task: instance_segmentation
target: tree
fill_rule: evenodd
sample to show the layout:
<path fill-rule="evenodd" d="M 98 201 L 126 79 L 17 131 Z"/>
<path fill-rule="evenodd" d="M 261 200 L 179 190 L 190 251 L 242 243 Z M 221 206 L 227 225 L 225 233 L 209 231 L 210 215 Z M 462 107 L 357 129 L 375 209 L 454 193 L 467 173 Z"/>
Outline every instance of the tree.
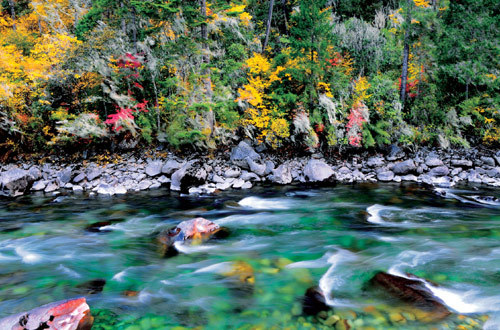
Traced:
<path fill-rule="evenodd" d="M 262 53 L 264 53 L 266 49 L 269 40 L 269 36 L 271 28 L 272 16 L 273 14 L 274 0 L 270 0 L 268 16 L 266 26 L 265 40 L 263 45 L 262 48 Z"/>

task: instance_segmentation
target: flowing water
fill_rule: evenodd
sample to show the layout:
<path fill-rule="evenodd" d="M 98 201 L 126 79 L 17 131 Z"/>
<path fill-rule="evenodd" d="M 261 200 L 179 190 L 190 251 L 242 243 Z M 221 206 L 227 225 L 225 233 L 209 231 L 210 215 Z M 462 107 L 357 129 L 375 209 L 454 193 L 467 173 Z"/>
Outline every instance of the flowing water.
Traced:
<path fill-rule="evenodd" d="M 500 207 L 494 197 L 481 202 L 477 196 L 499 197 L 500 191 L 468 188 L 435 192 L 413 185 L 357 185 L 327 187 L 257 187 L 249 191 L 233 191 L 205 197 L 182 196 L 162 190 L 110 198 L 82 195 L 55 196 L 33 195 L 11 200 L 0 200 L 0 318 L 50 302 L 85 295 L 95 317 L 95 329 L 157 329 L 202 327 L 206 329 L 261 328 L 321 328 L 338 318 L 349 321 L 336 323 L 337 329 L 348 324 L 356 329 L 395 329 L 500 328 Z M 419 317 L 417 312 L 369 286 L 369 280 L 378 270 L 399 274 L 408 272 L 430 280 L 429 287 L 454 313 L 444 320 L 430 321 Z M 163 259 L 155 240 L 156 233 L 199 215 L 230 229 L 228 238 L 210 240 L 200 245 L 183 245 L 179 255 Z M 315 317 L 301 315 L 301 298 L 310 286 L 320 286 L 333 310 Z M 247 273 L 254 271 L 251 283 L 228 278 L 227 274 L 239 264 Z M 105 221 L 99 232 L 88 231 L 88 225 Z M 101 292 L 96 279 L 104 279 L 106 283 Z"/>

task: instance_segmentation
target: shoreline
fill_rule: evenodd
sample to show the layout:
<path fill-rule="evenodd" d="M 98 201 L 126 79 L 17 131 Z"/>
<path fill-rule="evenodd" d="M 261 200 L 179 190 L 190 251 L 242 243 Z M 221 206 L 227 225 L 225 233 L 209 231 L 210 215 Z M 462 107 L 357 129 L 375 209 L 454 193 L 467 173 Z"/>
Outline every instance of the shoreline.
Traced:
<path fill-rule="evenodd" d="M 166 187 L 173 191 L 192 194 L 213 194 L 219 191 L 231 189 L 251 189 L 255 183 L 264 182 L 285 185 L 296 183 L 314 183 L 411 182 L 446 188 L 452 187 L 460 183 L 483 184 L 494 187 L 500 187 L 500 150 L 481 150 L 477 148 L 448 150 L 422 149 L 414 153 L 407 153 L 394 145 L 387 153 L 354 155 L 349 160 L 328 158 L 320 154 L 283 159 L 277 154 L 257 153 L 254 148 L 245 142 L 240 142 L 232 151 L 212 159 L 206 155 L 195 155 L 185 158 L 181 158 L 171 153 L 162 152 L 152 156 L 144 152 L 138 157 L 134 157 L 132 152 L 114 155 L 115 160 L 103 155 L 99 161 L 82 160 L 69 163 L 62 157 L 53 156 L 49 157 L 52 163 L 37 164 L 33 161 L 0 165 L 0 196 L 15 197 L 38 191 L 56 195 L 62 190 L 110 196 Z"/>

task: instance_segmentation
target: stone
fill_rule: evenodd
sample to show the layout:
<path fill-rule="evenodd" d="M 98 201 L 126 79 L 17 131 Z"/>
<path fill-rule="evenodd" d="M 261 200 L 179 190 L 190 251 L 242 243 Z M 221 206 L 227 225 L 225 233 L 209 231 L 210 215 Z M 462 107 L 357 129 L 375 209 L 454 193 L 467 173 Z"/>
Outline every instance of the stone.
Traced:
<path fill-rule="evenodd" d="M 224 183 L 227 181 L 224 178 L 216 174 L 214 174 L 212 180 L 215 183 Z"/>
<path fill-rule="evenodd" d="M 83 181 L 86 177 L 85 173 L 84 172 L 80 172 L 78 175 L 73 178 L 73 182 L 75 183 L 79 183 Z"/>
<path fill-rule="evenodd" d="M 323 161 L 315 159 L 310 159 L 304 169 L 304 174 L 307 179 L 312 182 L 321 182 L 328 179 L 334 175 L 335 173 L 331 167 Z"/>
<path fill-rule="evenodd" d="M 434 167 L 443 166 L 444 164 L 442 160 L 436 157 L 430 157 L 426 159 L 425 164 L 429 167 Z"/>
<path fill-rule="evenodd" d="M 411 159 L 405 161 L 396 163 L 394 166 L 392 170 L 395 174 L 404 175 L 408 174 L 416 170 L 416 166 L 413 160 Z"/>
<path fill-rule="evenodd" d="M 56 182 L 52 181 L 53 182 L 48 183 L 45 189 L 44 188 L 44 192 L 49 193 L 55 191 L 60 188 Z"/>
<path fill-rule="evenodd" d="M 261 180 L 259 176 L 257 174 L 245 171 L 244 170 L 239 178 L 245 181 L 259 181 Z"/>
<path fill-rule="evenodd" d="M 229 178 L 236 178 L 240 176 L 241 172 L 241 170 L 240 169 L 236 167 L 237 168 L 231 168 L 225 171 L 224 176 L 224 177 Z"/>
<path fill-rule="evenodd" d="M 265 161 L 265 163 L 266 167 L 264 175 L 268 175 L 272 173 L 272 172 L 275 168 L 275 165 L 273 161 L 269 160 Z"/>
<path fill-rule="evenodd" d="M 122 185 L 118 185 L 114 187 L 114 190 L 115 194 L 122 195 L 120 194 L 125 194 L 127 193 L 127 189 Z"/>
<path fill-rule="evenodd" d="M 170 181 L 172 180 L 164 175 L 161 176 L 157 179 L 159 183 L 164 184 L 172 182 Z"/>
<path fill-rule="evenodd" d="M 390 146 L 390 148 L 389 153 L 386 158 L 389 161 L 393 161 L 401 159 L 405 157 L 405 153 L 396 145 L 394 144 Z"/>
<path fill-rule="evenodd" d="M 103 171 L 99 168 L 95 167 L 88 169 L 86 174 L 87 178 L 88 181 L 92 181 L 100 176 L 101 176 L 102 172 Z"/>
<path fill-rule="evenodd" d="M 97 188 L 96 192 L 99 194 L 103 195 L 107 195 L 111 196 L 115 194 L 115 191 L 113 187 L 105 183 L 100 183 Z"/>
<path fill-rule="evenodd" d="M 249 166 L 247 158 L 249 158 L 254 161 L 260 160 L 260 156 L 249 144 L 242 140 L 237 146 L 233 148 L 230 157 L 231 162 L 236 165 L 240 167 L 245 169 L 249 169 Z"/>
<path fill-rule="evenodd" d="M 495 159 L 497 165 L 500 166 L 500 155 L 496 155 L 492 157 Z"/>
<path fill-rule="evenodd" d="M 429 313 L 429 317 L 433 320 L 440 320 L 445 318 L 451 314 L 451 313 L 440 299 L 434 295 L 430 289 L 425 285 L 430 283 L 411 274 L 409 274 L 405 277 L 379 272 L 371 280 L 372 285 L 376 286 L 400 300 L 413 305 L 417 308 Z"/>
<path fill-rule="evenodd" d="M 495 166 L 495 159 L 491 157 L 487 157 L 483 156 L 479 158 L 481 159 L 480 160 L 486 165 L 493 167 Z"/>
<path fill-rule="evenodd" d="M 68 167 L 62 171 L 60 171 L 57 173 L 57 177 L 58 183 L 60 186 L 64 186 L 65 184 L 70 182 L 72 177 L 72 171 L 71 167 Z"/>
<path fill-rule="evenodd" d="M 83 187 L 78 185 L 73 185 L 72 190 L 75 192 L 79 192 L 83 191 Z"/>
<path fill-rule="evenodd" d="M 136 191 L 141 191 L 146 190 L 150 188 L 152 184 L 152 182 L 148 180 L 144 180 L 140 182 L 139 182 L 137 186 L 136 187 Z"/>
<path fill-rule="evenodd" d="M 371 168 L 374 168 L 383 166 L 385 163 L 384 158 L 382 157 L 371 157 L 367 160 L 366 165 L 367 166 Z"/>
<path fill-rule="evenodd" d="M 195 162 L 196 161 L 190 161 L 182 166 L 182 167 L 173 173 L 171 179 L 171 190 L 176 191 L 181 191 L 181 182 L 183 178 L 184 178 L 186 174 L 188 169 L 190 169 Z"/>
<path fill-rule="evenodd" d="M 247 157 L 247 162 L 249 166 L 250 171 L 260 176 L 264 176 L 266 173 L 267 168 L 266 164 L 261 164 L 256 161 L 255 161 L 249 157 Z M 274 169 L 274 165 L 273 163 L 273 167 Z"/>
<path fill-rule="evenodd" d="M 162 173 L 165 174 L 169 175 L 181 168 L 183 164 L 180 163 L 174 160 L 170 159 L 164 164 L 161 170 Z"/>
<path fill-rule="evenodd" d="M 32 166 L 28 171 L 30 176 L 34 179 L 32 180 L 37 180 L 41 178 L 42 178 L 42 173 L 38 167 L 36 166 Z"/>
<path fill-rule="evenodd" d="M 231 183 L 229 182 L 225 182 L 221 183 L 217 183 L 216 185 L 216 189 L 222 190 L 226 190 L 230 188 L 231 187 Z"/>
<path fill-rule="evenodd" d="M 46 186 L 46 182 L 44 180 L 40 180 L 36 182 L 35 182 L 32 187 L 31 189 L 34 191 L 40 191 L 44 190 Z"/>
<path fill-rule="evenodd" d="M 450 172 L 449 168 L 446 166 L 439 166 L 431 169 L 428 173 L 429 176 L 437 177 L 441 176 L 445 176 L 449 174 Z"/>
<path fill-rule="evenodd" d="M 486 173 L 489 177 L 494 178 L 500 178 L 500 167 L 495 167 L 492 169 L 487 171 Z"/>
<path fill-rule="evenodd" d="M 160 175 L 162 173 L 163 163 L 164 162 L 158 161 L 152 161 L 146 166 L 145 171 L 145 172 L 148 176 L 153 177 Z"/>
<path fill-rule="evenodd" d="M 469 160 L 463 159 L 453 159 L 451 160 L 451 164 L 452 166 L 467 167 L 471 167 L 473 166 L 473 162 Z"/>
<path fill-rule="evenodd" d="M 245 190 L 247 189 L 251 189 L 253 186 L 251 182 L 245 182 L 241 187 L 241 189 Z"/>
<path fill-rule="evenodd" d="M 382 171 L 378 173 L 377 174 L 377 179 L 380 181 L 384 182 L 388 182 L 393 180 L 395 175 L 394 176 L 394 172 L 390 171 Z"/>
<path fill-rule="evenodd" d="M 21 169 L 17 168 L 13 168 L 9 170 L 0 174 L 0 195 L 14 197 L 22 195 L 25 191 L 29 189 L 34 180 L 34 178 L 30 175 L 28 171 Z"/>
<path fill-rule="evenodd" d="M 303 314 L 308 315 L 316 315 L 323 311 L 328 311 L 332 308 L 326 304 L 326 300 L 324 295 L 318 287 L 312 287 L 307 289 L 304 295 L 302 303 L 302 310 Z"/>
<path fill-rule="evenodd" d="M 281 164 L 278 168 L 273 170 L 272 173 L 272 181 L 279 184 L 288 184 L 292 182 L 292 177 L 290 167 L 285 164 Z"/>
<path fill-rule="evenodd" d="M 401 176 L 401 180 L 404 181 L 410 181 L 417 182 L 418 180 L 418 179 L 415 175 L 411 174 L 403 176 Z"/>
<path fill-rule="evenodd" d="M 150 186 L 149 189 L 154 190 L 152 189 L 157 189 L 161 187 L 161 183 L 157 182 L 153 182 Z"/>
<path fill-rule="evenodd" d="M 232 186 L 233 188 L 240 189 L 245 183 L 245 181 L 241 179 L 237 179 L 233 182 Z"/>

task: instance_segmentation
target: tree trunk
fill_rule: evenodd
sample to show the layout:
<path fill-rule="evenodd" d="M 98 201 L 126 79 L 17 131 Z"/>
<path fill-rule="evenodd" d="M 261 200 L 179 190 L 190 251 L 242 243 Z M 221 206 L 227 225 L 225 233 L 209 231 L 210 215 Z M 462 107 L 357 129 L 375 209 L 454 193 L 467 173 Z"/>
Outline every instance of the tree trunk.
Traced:
<path fill-rule="evenodd" d="M 287 5 L 286 7 L 287 0 L 282 0 L 281 3 L 284 17 L 285 35 L 289 36 L 289 25 L 288 21 L 289 19 L 289 15 L 287 9 Z"/>
<path fill-rule="evenodd" d="M 137 46 L 137 35 L 136 16 L 136 11 L 135 6 L 132 6 L 132 25 L 133 41 L 135 53 L 139 52 L 138 51 Z"/>
<path fill-rule="evenodd" d="M 212 87 L 210 72 L 208 65 L 210 64 L 210 60 L 208 44 L 208 32 L 206 23 L 207 19 L 207 13 L 206 0 L 201 0 L 201 17 L 203 18 L 203 22 L 201 26 L 202 45 L 203 51 L 202 61 L 205 67 L 202 72 L 203 76 L 206 98 L 211 103 L 213 94 Z M 215 122 L 215 117 L 212 108 L 206 113 L 206 119 L 211 131 L 210 136 L 213 136 L 214 132 Z"/>
<path fill-rule="evenodd" d="M 123 1 L 119 3 L 122 11 L 121 14 L 122 18 L 121 21 L 121 27 L 123 35 L 126 35 L 126 22 L 124 16 L 124 5 Z"/>
<path fill-rule="evenodd" d="M 411 0 L 407 0 L 408 8 L 407 16 L 405 20 L 407 25 L 404 37 L 404 41 L 403 60 L 401 80 L 400 97 L 403 108 L 404 110 L 404 106 L 406 98 L 406 93 L 407 93 L 406 89 L 408 74 L 409 48 L 410 50 L 409 44 L 409 40 L 411 29 Z"/>
<path fill-rule="evenodd" d="M 13 0 L 8 0 L 9 5 L 11 14 L 11 18 L 13 22 L 13 26 L 12 26 L 14 31 L 16 30 L 16 26 L 15 22 L 16 18 L 14 2 Z"/>
<path fill-rule="evenodd" d="M 274 0 L 270 0 L 269 10 L 268 15 L 266 30 L 265 39 L 262 49 L 262 53 L 264 53 L 268 43 L 271 26 L 272 17 L 274 4 Z"/>

